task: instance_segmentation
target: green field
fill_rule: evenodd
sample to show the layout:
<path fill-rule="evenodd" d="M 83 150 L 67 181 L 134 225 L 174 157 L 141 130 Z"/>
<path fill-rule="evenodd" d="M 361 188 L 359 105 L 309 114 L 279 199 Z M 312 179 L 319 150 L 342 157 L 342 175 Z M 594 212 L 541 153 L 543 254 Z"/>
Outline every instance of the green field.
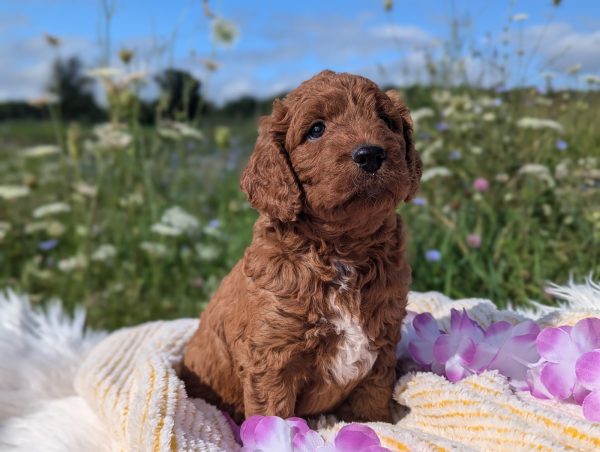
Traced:
<path fill-rule="evenodd" d="M 254 117 L 232 122 L 201 119 L 193 125 L 172 124 L 149 128 L 137 124 L 97 127 L 56 122 L 0 122 L 0 285 L 30 294 L 35 304 L 59 297 L 69 308 L 81 303 L 88 310 L 91 326 L 108 329 L 153 319 L 196 316 L 250 241 L 255 214 L 238 188 L 238 177 L 251 151 L 256 134 Z M 571 277 L 600 276 L 600 129 L 597 124 L 600 99 L 597 91 L 540 93 L 534 90 L 504 92 L 431 89 L 406 91 L 405 95 L 415 117 L 417 146 L 426 165 L 420 197 L 399 209 L 407 223 L 415 291 L 437 290 L 454 297 L 487 297 L 502 306 L 509 302 L 522 306 L 532 299 L 545 302 L 544 285 L 549 281 L 564 283 Z"/>

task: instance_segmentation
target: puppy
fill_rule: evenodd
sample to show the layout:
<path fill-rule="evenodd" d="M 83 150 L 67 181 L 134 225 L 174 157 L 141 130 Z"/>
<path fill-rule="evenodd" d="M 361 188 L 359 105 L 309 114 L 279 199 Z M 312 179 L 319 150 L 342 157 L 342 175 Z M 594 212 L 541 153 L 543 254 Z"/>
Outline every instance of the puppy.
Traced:
<path fill-rule="evenodd" d="M 274 101 L 272 115 L 262 118 L 255 150 L 241 177 L 241 188 L 247 195 L 250 203 L 259 213 L 251 245 L 224 281 L 201 316 L 200 326 L 186 349 L 182 374 L 190 397 L 201 397 L 230 413 L 237 422 L 253 414 L 287 417 L 334 413 L 346 421 L 391 421 L 390 402 L 395 381 L 395 352 L 412 272 L 406 259 L 403 223 L 395 210 L 398 202 L 409 200 L 418 189 L 423 166 L 414 148 L 409 111 L 393 92 L 383 93 L 373 82 L 361 76 L 325 71 L 304 82 L 284 99 Z"/>

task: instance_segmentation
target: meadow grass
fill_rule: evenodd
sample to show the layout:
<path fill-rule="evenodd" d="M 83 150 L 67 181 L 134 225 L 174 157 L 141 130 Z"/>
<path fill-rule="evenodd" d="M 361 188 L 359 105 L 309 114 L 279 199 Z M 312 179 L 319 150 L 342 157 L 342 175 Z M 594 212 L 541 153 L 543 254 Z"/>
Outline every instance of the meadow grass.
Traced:
<path fill-rule="evenodd" d="M 29 293 L 36 304 L 58 297 L 69 307 L 84 304 L 93 327 L 112 328 L 144 321 L 198 315 L 221 279 L 241 256 L 252 235 L 252 225 L 257 216 L 238 188 L 239 174 L 250 154 L 256 135 L 256 118 L 221 124 L 202 123 L 198 128 L 174 122 L 147 129 L 136 124 L 92 126 L 59 125 L 65 147 L 32 147 L 41 144 L 53 144 L 56 130 L 50 123 L 7 122 L 0 125 L 0 286 Z M 486 297 L 503 306 L 510 302 L 520 306 L 532 299 L 545 302 L 544 286 L 548 280 L 563 283 L 571 277 L 600 276 L 600 131 L 597 126 L 599 95 L 595 91 L 543 93 L 532 90 L 498 92 L 469 89 L 430 89 L 417 100 L 406 99 L 414 112 L 416 142 L 425 166 L 422 190 L 416 199 L 399 209 L 409 229 L 409 255 L 413 268 L 413 290 L 438 290 L 452 297 Z"/>

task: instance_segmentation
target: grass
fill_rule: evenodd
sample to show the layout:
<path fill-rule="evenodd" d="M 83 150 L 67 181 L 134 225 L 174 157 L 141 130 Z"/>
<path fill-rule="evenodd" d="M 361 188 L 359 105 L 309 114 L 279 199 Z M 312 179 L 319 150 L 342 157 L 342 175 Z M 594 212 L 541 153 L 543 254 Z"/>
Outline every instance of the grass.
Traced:
<path fill-rule="evenodd" d="M 197 316 L 222 278 L 242 254 L 250 239 L 256 215 L 238 189 L 238 176 L 251 151 L 256 134 L 254 118 L 223 124 L 206 123 L 199 129 L 171 128 L 144 129 L 134 124 L 122 129 L 60 126 L 66 146 L 41 157 L 26 147 L 54 142 L 53 124 L 9 122 L 1 124 L 0 175 L 0 285 L 29 293 L 36 304 L 58 297 L 68 306 L 85 305 L 92 326 L 110 329 L 153 319 Z M 570 277 L 600 276 L 600 132 L 595 124 L 600 98 L 594 91 L 543 94 L 526 90 L 498 93 L 469 89 L 431 89 L 416 100 L 407 99 L 414 113 L 417 143 L 426 167 L 421 195 L 411 204 L 399 207 L 410 231 L 409 252 L 414 270 L 414 290 L 439 290 L 453 297 L 487 297 L 499 304 L 526 304 L 529 299 L 546 300 L 543 288 L 547 281 L 564 282 Z M 6 186 L 27 187 L 28 193 L 16 198 Z M 124 140 L 108 144 L 110 136 Z"/>

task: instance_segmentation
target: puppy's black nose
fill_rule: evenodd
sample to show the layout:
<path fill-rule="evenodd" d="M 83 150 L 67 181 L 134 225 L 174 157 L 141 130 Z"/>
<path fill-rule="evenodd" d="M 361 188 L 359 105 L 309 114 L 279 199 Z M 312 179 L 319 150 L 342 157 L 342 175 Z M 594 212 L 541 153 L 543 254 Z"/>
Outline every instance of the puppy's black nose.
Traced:
<path fill-rule="evenodd" d="M 375 173 L 379 169 L 386 158 L 386 154 L 383 148 L 376 146 L 362 146 L 352 151 L 352 158 L 355 163 L 365 171 L 371 173 Z"/>

